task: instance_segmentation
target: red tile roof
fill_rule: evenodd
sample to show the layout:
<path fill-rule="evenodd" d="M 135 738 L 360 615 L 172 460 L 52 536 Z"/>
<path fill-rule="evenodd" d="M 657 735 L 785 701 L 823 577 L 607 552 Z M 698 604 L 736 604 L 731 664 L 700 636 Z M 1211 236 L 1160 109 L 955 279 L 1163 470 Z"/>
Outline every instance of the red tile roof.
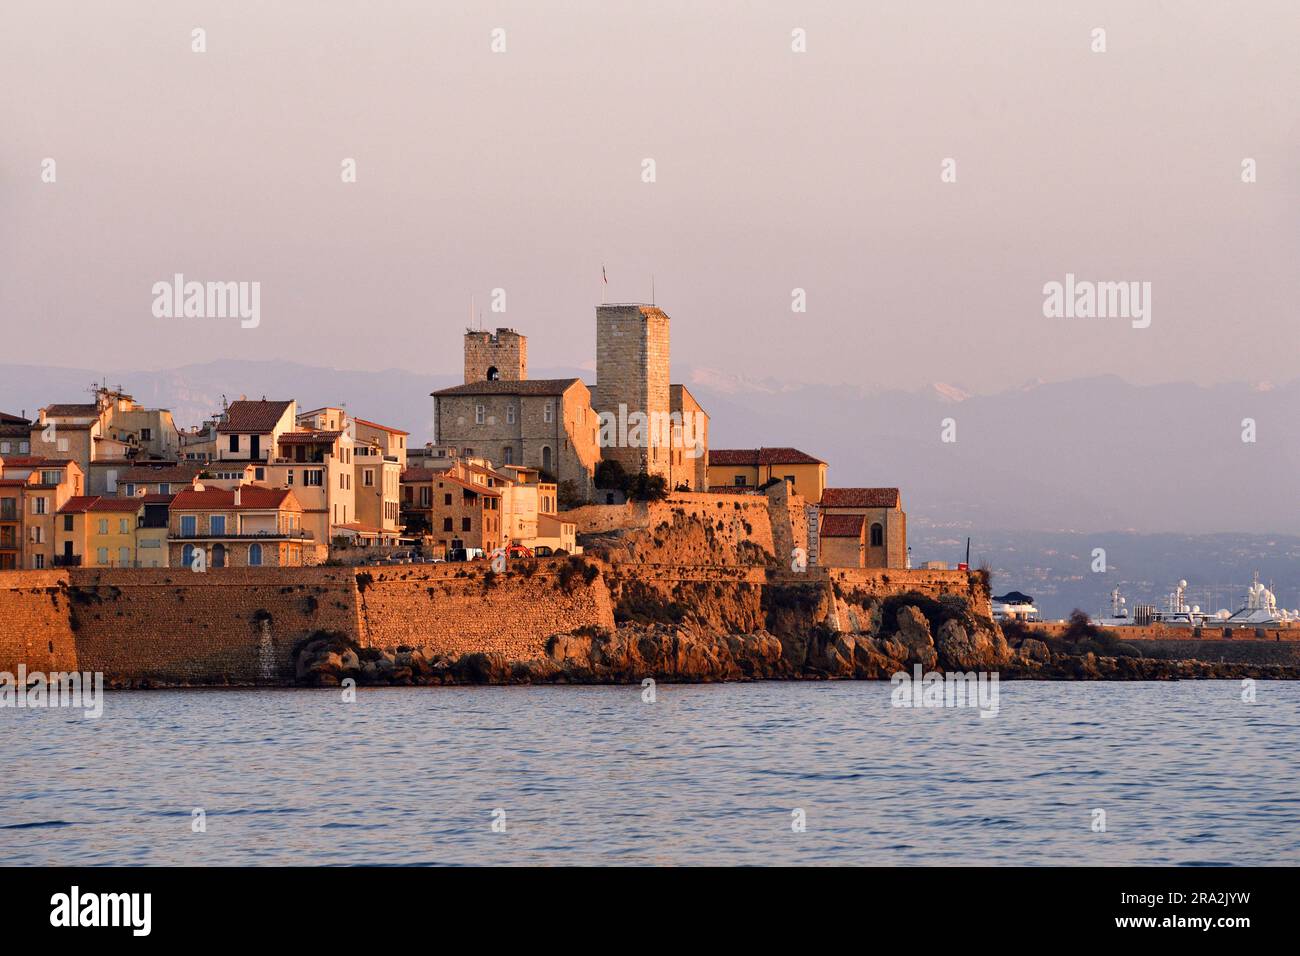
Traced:
<path fill-rule="evenodd" d="M 193 510 L 254 510 L 283 509 L 296 510 L 285 501 L 293 495 L 290 489 L 274 489 L 248 484 L 240 486 L 240 505 L 235 509 L 235 491 L 211 488 L 200 491 L 185 489 L 175 495 L 171 506 L 173 511 Z"/>
<path fill-rule="evenodd" d="M 792 464 L 825 464 L 823 461 L 794 448 L 786 447 L 771 448 L 739 449 L 710 449 L 708 462 L 712 465 L 733 466 L 750 466 Z"/>
<path fill-rule="evenodd" d="M 231 403 L 227 410 L 226 419 L 218 425 L 217 432 L 265 433 L 272 431 L 292 403 L 288 401 L 252 401 L 242 400 Z"/>
<path fill-rule="evenodd" d="M 188 483 L 203 467 L 198 464 L 186 464 L 168 463 L 155 466 L 136 466 L 128 469 L 117 478 L 118 482 L 143 483 Z"/>
<path fill-rule="evenodd" d="M 131 513 L 138 512 L 144 505 L 143 499 L 137 498 L 100 496 L 84 510 L 96 512 L 122 512 Z"/>
<path fill-rule="evenodd" d="M 67 459 L 49 459 L 37 456 L 0 456 L 0 461 L 3 461 L 4 467 L 59 467 L 67 465 L 71 460 Z"/>
<path fill-rule="evenodd" d="M 582 380 L 576 378 L 564 379 L 509 381 L 500 380 L 471 383 L 445 388 L 429 394 L 434 396 L 481 395 L 561 395 Z"/>
<path fill-rule="evenodd" d="M 340 431 L 310 430 L 312 431 L 285 432 L 279 436 L 279 443 L 284 444 L 310 444 L 332 442 L 344 433 Z"/>
<path fill-rule="evenodd" d="M 408 468 L 401 473 L 400 481 L 406 483 L 412 483 L 430 481 L 434 479 L 443 477 L 446 473 L 423 468 Z"/>
<path fill-rule="evenodd" d="M 93 404 L 68 403 L 70 404 L 51 404 L 44 409 L 46 416 L 67 417 L 97 417 L 99 412 L 98 406 Z"/>
<path fill-rule="evenodd" d="M 821 537 L 839 537 L 862 538 L 863 528 L 865 516 L 848 514 L 828 514 L 823 517 L 820 532 Z"/>
<path fill-rule="evenodd" d="M 409 435 L 409 432 L 387 426 L 370 421 L 358 418 L 352 419 L 358 424 L 378 429 L 400 435 Z"/>
<path fill-rule="evenodd" d="M 824 508 L 901 508 L 901 496 L 898 488 L 832 488 L 828 487 L 824 489 L 820 504 Z"/>
<path fill-rule="evenodd" d="M 90 496 L 71 496 L 58 511 L 59 514 L 74 513 L 80 513 L 88 511 L 91 505 L 97 500 L 99 496 L 92 495 Z"/>
<path fill-rule="evenodd" d="M 488 496 L 497 497 L 501 497 L 501 492 L 493 488 L 489 488 L 485 486 L 471 483 L 450 475 L 442 475 L 438 476 L 438 481 L 446 481 L 470 490 L 474 492 Z"/>

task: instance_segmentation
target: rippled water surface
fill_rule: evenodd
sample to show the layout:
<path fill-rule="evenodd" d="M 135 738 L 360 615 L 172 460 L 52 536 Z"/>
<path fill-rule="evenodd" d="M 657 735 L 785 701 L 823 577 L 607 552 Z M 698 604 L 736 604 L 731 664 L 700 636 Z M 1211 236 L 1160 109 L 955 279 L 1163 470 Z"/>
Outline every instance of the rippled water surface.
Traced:
<path fill-rule="evenodd" d="M 588 864 L 1162 864 L 1300 863 L 1299 684 L 1260 682 L 1255 704 L 1241 703 L 1239 683 L 1002 683 L 999 715 L 983 720 L 975 710 L 892 709 L 888 683 L 838 682 L 659 686 L 655 704 L 642 703 L 640 687 L 432 688 L 361 690 L 354 704 L 342 704 L 339 690 L 110 692 L 102 720 L 84 720 L 73 712 L 0 710 L 0 838 L 9 864 Z M 206 811 L 206 833 L 191 832 L 193 809 Z M 1106 811 L 1106 833 L 1092 832 L 1093 808 Z M 791 831 L 794 808 L 805 810 L 807 831 Z M 505 833 L 491 830 L 495 809 L 505 809 Z"/>

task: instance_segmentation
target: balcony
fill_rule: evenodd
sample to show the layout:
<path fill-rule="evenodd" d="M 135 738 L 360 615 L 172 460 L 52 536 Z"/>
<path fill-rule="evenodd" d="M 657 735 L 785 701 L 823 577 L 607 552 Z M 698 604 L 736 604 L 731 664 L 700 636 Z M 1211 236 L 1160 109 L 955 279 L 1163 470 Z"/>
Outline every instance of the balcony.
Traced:
<path fill-rule="evenodd" d="M 185 534 L 181 533 L 172 533 L 167 536 L 169 541 L 218 541 L 231 540 L 238 541 L 269 540 L 314 541 L 314 532 L 300 529 L 290 531 L 229 533 L 218 534 L 202 533 Z"/>
<path fill-rule="evenodd" d="M 67 555 L 57 554 L 53 556 L 52 567 L 78 567 L 82 565 L 83 559 L 81 555 Z"/>

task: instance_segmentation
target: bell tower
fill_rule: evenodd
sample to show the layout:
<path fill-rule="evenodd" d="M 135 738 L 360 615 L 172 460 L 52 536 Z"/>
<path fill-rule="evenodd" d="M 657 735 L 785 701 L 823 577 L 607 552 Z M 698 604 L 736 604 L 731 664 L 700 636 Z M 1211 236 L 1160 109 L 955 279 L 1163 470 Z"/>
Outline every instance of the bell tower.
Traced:
<path fill-rule="evenodd" d="M 527 379 L 527 338 L 508 328 L 499 328 L 493 333 L 471 329 L 466 331 L 464 339 L 464 379 L 466 384 L 497 380 L 504 381 L 523 381 Z"/>

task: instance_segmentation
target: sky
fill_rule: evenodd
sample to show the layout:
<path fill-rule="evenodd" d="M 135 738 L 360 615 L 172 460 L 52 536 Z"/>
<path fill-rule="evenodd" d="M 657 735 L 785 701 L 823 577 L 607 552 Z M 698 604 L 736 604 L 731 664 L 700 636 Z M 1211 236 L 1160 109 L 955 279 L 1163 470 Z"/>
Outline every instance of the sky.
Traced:
<path fill-rule="evenodd" d="M 456 372 L 473 302 L 486 326 L 511 326 L 527 334 L 533 368 L 591 366 L 595 304 L 654 299 L 673 317 L 673 369 L 705 368 L 744 378 L 896 389 L 943 381 L 976 392 L 1107 374 L 1132 382 L 1286 381 L 1296 377 L 1300 288 L 1300 15 L 1293 1 L 1056 3 L 640 2 L 139 2 L 106 4 L 7 0 L 0 11 L 0 296 L 5 362 L 104 368 L 165 368 L 219 358 L 283 359 L 344 368 Z M 155 316 L 153 286 L 179 272 L 192 281 L 260 282 L 260 323 Z M 1123 318 L 1045 317 L 1044 287 L 1072 273 L 1081 280 L 1151 282 L 1149 328 Z M 807 311 L 791 311 L 795 288 L 804 290 Z M 193 29 L 205 30 L 206 51 L 193 52 Z M 505 312 L 491 312 L 494 290 L 505 290 Z M 355 160 L 356 182 L 342 181 L 346 159 Z M 1254 160 L 1255 182 L 1243 182 L 1243 160 Z M 943 182 L 946 159 L 955 160 L 956 182 Z"/>

